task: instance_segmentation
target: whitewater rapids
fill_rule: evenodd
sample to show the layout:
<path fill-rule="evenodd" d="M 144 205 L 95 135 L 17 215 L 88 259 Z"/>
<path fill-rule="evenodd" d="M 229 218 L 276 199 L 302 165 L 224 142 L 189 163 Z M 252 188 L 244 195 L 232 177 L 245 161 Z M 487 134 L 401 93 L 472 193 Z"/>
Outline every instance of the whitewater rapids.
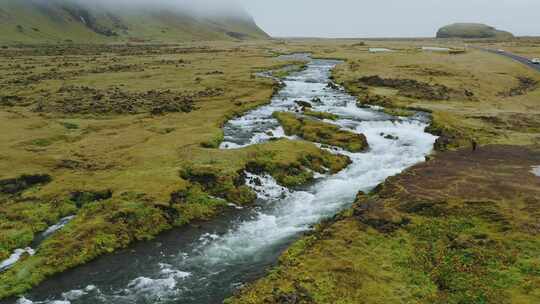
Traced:
<path fill-rule="evenodd" d="M 273 265 L 284 248 L 317 223 L 351 206 L 358 191 L 369 191 L 386 179 L 421 161 L 431 152 L 436 138 L 424 131 L 430 120 L 422 114 L 407 118 L 390 116 L 381 112 L 376 108 L 357 107 L 356 99 L 339 87 L 329 86 L 331 71 L 340 61 L 310 59 L 307 68 L 288 77 L 283 81 L 285 86 L 274 96 L 270 104 L 258 108 L 228 122 L 225 127 L 225 141 L 221 144 L 221 149 L 235 149 L 264 142 L 277 137 L 285 137 L 283 130 L 272 116 L 275 111 L 301 111 L 295 100 L 312 102 L 314 111 L 330 112 L 339 116 L 337 121 L 327 121 L 350 131 L 365 134 L 371 147 L 366 153 L 351 153 L 332 147 L 333 153 L 341 153 L 350 157 L 352 164 L 344 170 L 334 175 L 318 175 L 314 184 L 304 189 L 294 191 L 280 186 L 272 177 L 248 174 L 248 185 L 259 194 L 256 207 L 231 220 L 227 227 L 219 231 L 203 231 L 193 242 L 177 247 L 175 254 L 158 254 L 146 258 L 140 268 L 132 269 L 120 279 L 113 280 L 104 276 L 97 282 L 89 281 L 78 287 L 60 294 L 32 294 L 19 300 L 19 304 L 40 303 L 46 304 L 113 303 L 220 303 L 242 284 L 262 276 L 265 268 Z"/>

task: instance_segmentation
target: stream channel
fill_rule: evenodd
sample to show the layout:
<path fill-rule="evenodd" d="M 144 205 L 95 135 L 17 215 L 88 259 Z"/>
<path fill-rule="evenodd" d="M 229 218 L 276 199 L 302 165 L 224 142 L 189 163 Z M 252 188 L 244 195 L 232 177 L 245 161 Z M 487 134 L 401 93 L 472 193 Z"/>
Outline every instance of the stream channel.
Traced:
<path fill-rule="evenodd" d="M 358 191 L 368 192 L 386 179 L 425 159 L 432 150 L 436 137 L 424 131 L 429 122 L 427 114 L 419 113 L 412 117 L 395 117 L 382 113 L 378 107 L 358 107 L 356 98 L 337 86 L 329 86 L 331 71 L 341 61 L 313 59 L 302 53 L 281 59 L 304 59 L 308 62 L 305 70 L 293 73 L 284 79 L 282 89 L 274 95 L 271 102 L 230 121 L 224 127 L 226 141 L 221 144 L 221 149 L 235 149 L 264 142 L 276 137 L 286 137 L 283 130 L 271 114 L 276 111 L 301 111 L 295 100 L 311 101 L 314 110 L 336 114 L 340 119 L 327 122 L 339 125 L 343 129 L 365 134 L 371 147 L 365 153 L 350 153 L 333 147 L 332 151 L 349 156 L 353 163 L 344 170 L 334 175 L 317 174 L 314 183 L 299 190 L 289 190 L 278 185 L 271 177 L 248 175 L 248 183 L 259 195 L 254 207 L 239 209 L 233 207 L 220 217 L 196 227 L 187 227 L 163 233 L 153 241 L 140 243 L 49 279 L 16 303 L 22 304 L 41 303 L 45 304 L 150 303 L 220 303 L 245 283 L 262 277 L 267 269 L 276 263 L 279 256 L 289 245 L 311 229 L 313 225 L 351 206 Z"/>

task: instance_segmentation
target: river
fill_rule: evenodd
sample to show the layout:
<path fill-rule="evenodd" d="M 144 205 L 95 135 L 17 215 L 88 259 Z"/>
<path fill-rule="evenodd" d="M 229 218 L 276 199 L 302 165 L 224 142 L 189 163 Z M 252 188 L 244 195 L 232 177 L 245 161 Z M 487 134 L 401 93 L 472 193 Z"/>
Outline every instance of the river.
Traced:
<path fill-rule="evenodd" d="M 281 252 L 315 224 L 351 206 L 358 191 L 369 191 L 389 177 L 421 161 L 431 152 L 436 138 L 424 131 L 429 121 L 426 115 L 420 114 L 407 118 L 389 116 L 378 109 L 358 107 L 355 98 L 340 88 L 328 85 L 332 70 L 340 61 L 305 58 L 309 61 L 306 69 L 292 74 L 285 79 L 283 88 L 273 97 L 271 102 L 228 122 L 225 127 L 225 141 L 220 147 L 224 149 L 235 149 L 269 140 L 274 137 L 285 137 L 283 130 L 271 116 L 274 111 L 299 111 L 296 100 L 312 101 L 314 110 L 333 113 L 339 116 L 338 120 L 329 122 L 351 131 L 365 134 L 371 148 L 363 153 L 351 153 L 335 149 L 331 150 L 348 155 L 353 162 L 348 168 L 334 175 L 317 175 L 315 183 L 300 190 L 291 190 L 281 187 L 269 176 L 250 176 L 247 183 L 256 190 L 259 198 L 254 208 L 232 209 L 224 215 L 200 226 L 173 230 L 161 235 L 153 241 L 141 243 L 49 279 L 23 298 L 17 300 L 19 304 L 40 303 L 44 304 L 149 303 L 220 303 L 244 283 L 252 281 L 264 275 L 266 269 L 275 264 Z"/>

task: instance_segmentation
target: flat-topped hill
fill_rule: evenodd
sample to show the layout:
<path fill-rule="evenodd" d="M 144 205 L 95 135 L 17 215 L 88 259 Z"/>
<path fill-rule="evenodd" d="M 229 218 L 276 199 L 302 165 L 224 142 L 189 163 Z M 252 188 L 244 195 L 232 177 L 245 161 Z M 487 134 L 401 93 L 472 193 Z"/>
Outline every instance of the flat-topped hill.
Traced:
<path fill-rule="evenodd" d="M 513 34 L 509 32 L 499 30 L 491 26 L 483 24 L 477 23 L 457 23 L 445 26 L 439 29 L 437 33 L 437 38 L 462 38 L 467 39 L 482 38 L 505 39 L 512 38 Z"/>

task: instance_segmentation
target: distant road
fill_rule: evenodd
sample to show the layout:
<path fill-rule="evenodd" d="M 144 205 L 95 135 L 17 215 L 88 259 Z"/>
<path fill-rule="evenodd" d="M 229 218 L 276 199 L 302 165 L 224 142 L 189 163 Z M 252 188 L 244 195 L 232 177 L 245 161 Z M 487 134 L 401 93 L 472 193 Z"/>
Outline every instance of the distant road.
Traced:
<path fill-rule="evenodd" d="M 486 48 L 477 48 L 491 53 L 492 53 L 511 58 L 512 59 L 524 64 L 540 72 L 540 64 L 533 64 L 530 60 L 529 58 L 524 57 L 513 54 L 505 51 L 503 52 L 499 52 L 498 50 Z"/>

